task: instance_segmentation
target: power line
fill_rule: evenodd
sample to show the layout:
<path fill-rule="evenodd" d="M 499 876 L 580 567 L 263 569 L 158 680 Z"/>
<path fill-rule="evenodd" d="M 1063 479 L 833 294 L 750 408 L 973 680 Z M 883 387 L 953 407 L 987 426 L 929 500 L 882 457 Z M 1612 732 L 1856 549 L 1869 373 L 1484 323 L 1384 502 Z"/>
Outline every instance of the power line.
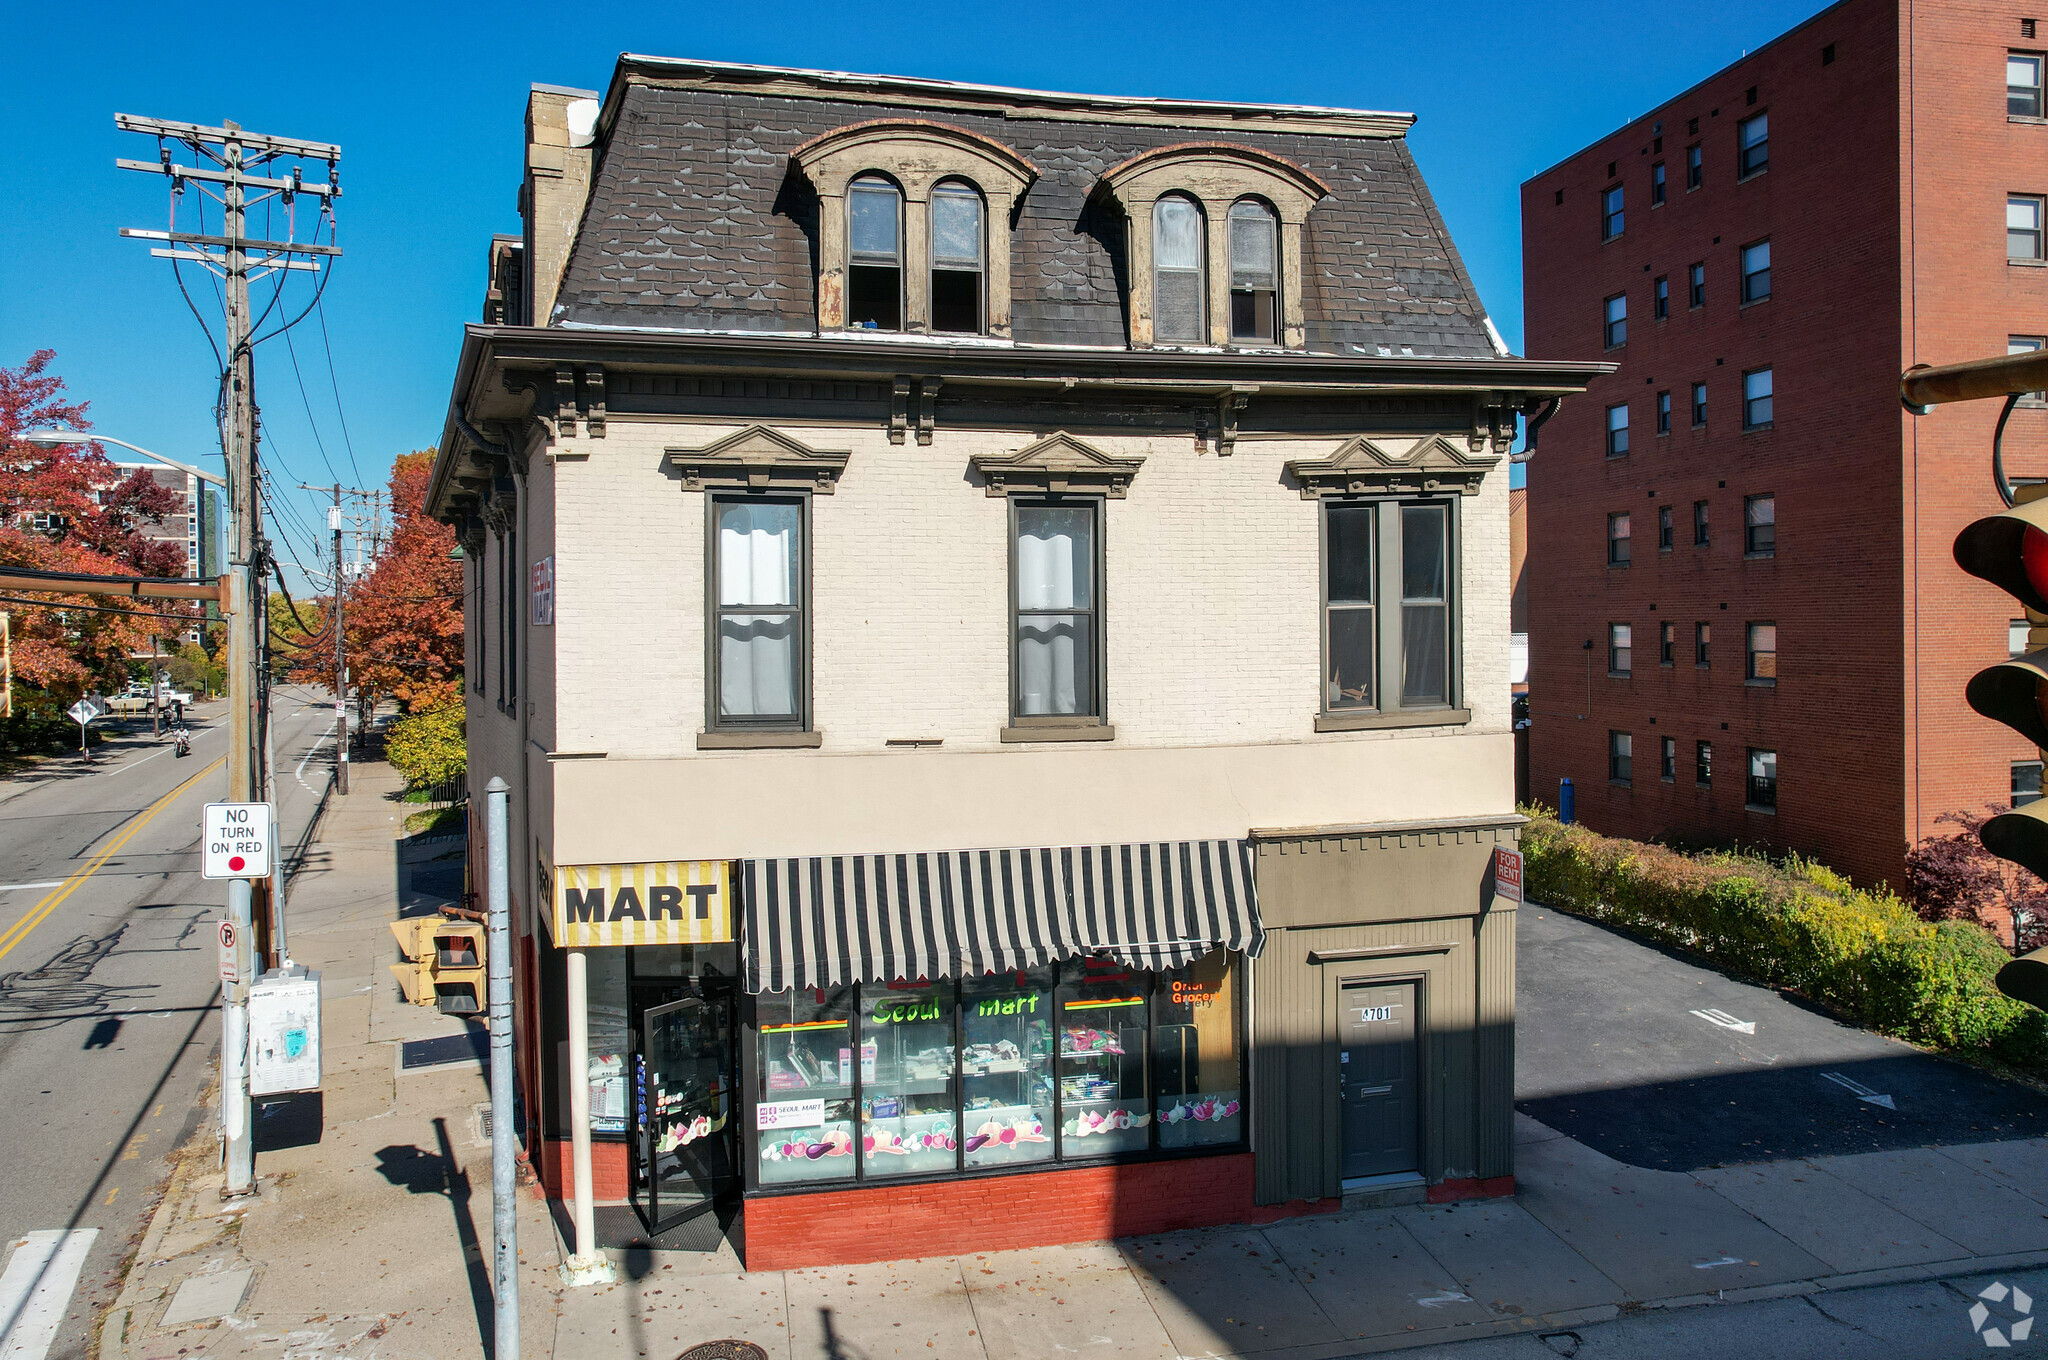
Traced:
<path fill-rule="evenodd" d="M 294 375 L 300 393 L 310 429 L 319 454 L 330 475 L 338 483 L 340 479 L 327 453 L 314 416 L 291 336 L 287 330 L 284 336 Z"/>
<path fill-rule="evenodd" d="M 338 386 L 338 374 L 334 361 L 329 334 L 324 315 L 324 304 L 316 300 L 315 312 L 318 319 L 326 355 L 337 414 L 342 430 L 346 450 L 358 485 L 365 482 L 355 455 Z"/>

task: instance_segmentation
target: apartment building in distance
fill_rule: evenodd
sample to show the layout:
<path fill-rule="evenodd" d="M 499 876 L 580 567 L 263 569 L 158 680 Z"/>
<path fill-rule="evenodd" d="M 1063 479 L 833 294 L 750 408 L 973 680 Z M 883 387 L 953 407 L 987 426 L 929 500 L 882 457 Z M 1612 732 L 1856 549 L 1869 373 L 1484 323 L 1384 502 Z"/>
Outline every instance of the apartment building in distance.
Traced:
<path fill-rule="evenodd" d="M 1904 854 L 1948 813 L 2040 796 L 2039 754 L 1964 704 L 1968 677 L 2016 648 L 2006 597 L 1955 567 L 1950 546 L 1964 524 L 2002 507 L 1991 469 L 1998 403 L 1963 404 L 1917 418 L 1900 407 L 1901 370 L 2041 346 L 2048 331 L 2048 257 L 2043 254 L 2048 145 L 2042 83 L 2048 40 L 2025 10 L 2001 3 L 1845 0 L 1525 183 L 1522 196 L 1528 349 L 1533 356 L 1601 354 L 1618 366 L 1549 421 L 1528 475 L 1533 792 L 1548 802 L 1571 779 L 1581 821 L 1611 835 L 1733 841 L 1811 853 L 1862 881 L 1901 881 Z M 2023 400 L 2004 436 L 2005 469 L 2019 479 L 2048 474 L 2048 409 Z"/>
<path fill-rule="evenodd" d="M 159 523 L 144 523 L 138 531 L 149 540 L 174 543 L 186 553 L 187 575 L 196 578 L 211 578 L 221 573 L 220 505 L 218 492 L 188 473 L 154 462 L 114 462 L 124 479 L 141 470 L 174 495 L 177 507 Z"/>
<path fill-rule="evenodd" d="M 533 1166 L 574 1224 L 575 1253 L 740 1220 L 749 1268 L 778 1268 L 1075 1240 L 1334 1209 L 1347 1195 L 1447 1199 L 1511 1191 L 1514 904 L 1494 892 L 1495 853 L 1518 836 L 1510 777 L 1508 455 L 1518 416 L 1584 388 L 1598 361 L 1526 363 L 1501 347 L 1406 146 L 1407 114 L 1028 92 L 938 81 L 624 56 L 604 94 L 536 85 L 528 102 L 521 235 L 491 241 L 486 323 L 466 329 L 427 509 L 459 529 L 468 571 L 470 778 L 509 784 L 521 1082 Z"/>

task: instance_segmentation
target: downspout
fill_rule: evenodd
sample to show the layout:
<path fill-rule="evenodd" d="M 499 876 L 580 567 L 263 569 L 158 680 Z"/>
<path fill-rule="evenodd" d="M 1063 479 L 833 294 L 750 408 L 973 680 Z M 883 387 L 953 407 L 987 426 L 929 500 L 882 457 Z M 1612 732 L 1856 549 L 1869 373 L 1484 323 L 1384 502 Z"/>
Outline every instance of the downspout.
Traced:
<path fill-rule="evenodd" d="M 1562 396 L 1554 396 L 1544 400 L 1536 411 L 1530 414 L 1523 449 L 1511 455 L 1511 463 L 1524 464 L 1532 460 L 1537 451 L 1540 428 L 1557 412 L 1563 400 Z"/>

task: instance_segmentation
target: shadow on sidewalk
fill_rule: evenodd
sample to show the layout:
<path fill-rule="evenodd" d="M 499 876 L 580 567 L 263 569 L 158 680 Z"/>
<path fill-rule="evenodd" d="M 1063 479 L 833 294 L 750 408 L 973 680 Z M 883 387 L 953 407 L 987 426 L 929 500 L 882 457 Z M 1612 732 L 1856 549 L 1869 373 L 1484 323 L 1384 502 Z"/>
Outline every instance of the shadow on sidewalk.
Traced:
<path fill-rule="evenodd" d="M 439 1152 L 431 1154 L 411 1145 L 389 1145 L 377 1151 L 378 1170 L 391 1184 L 404 1187 L 410 1194 L 445 1195 L 449 1199 L 466 1264 L 470 1297 L 485 1360 L 495 1360 L 494 1301 L 486 1254 L 482 1247 L 471 1208 L 472 1192 L 467 1172 L 459 1168 L 443 1117 L 436 1117 L 433 1121 Z"/>

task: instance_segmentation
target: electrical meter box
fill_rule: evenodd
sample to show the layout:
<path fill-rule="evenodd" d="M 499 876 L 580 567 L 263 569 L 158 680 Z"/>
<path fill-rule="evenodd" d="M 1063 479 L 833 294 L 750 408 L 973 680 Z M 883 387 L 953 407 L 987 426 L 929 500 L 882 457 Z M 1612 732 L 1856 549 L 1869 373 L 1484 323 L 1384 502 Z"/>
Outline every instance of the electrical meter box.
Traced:
<path fill-rule="evenodd" d="M 248 988 L 248 1072 L 251 1097 L 317 1090 L 321 1083 L 320 974 L 295 966 L 265 973 Z"/>

